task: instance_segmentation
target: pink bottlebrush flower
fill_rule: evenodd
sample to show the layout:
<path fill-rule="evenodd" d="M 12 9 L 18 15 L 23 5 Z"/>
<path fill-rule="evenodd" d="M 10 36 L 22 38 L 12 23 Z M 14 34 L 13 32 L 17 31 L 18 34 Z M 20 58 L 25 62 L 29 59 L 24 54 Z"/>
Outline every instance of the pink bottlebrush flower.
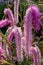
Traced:
<path fill-rule="evenodd" d="M 32 47 L 30 48 L 30 52 L 33 56 L 34 65 L 41 65 L 41 56 L 39 48 L 36 46 L 37 47 Z"/>
<path fill-rule="evenodd" d="M 29 8 L 28 11 L 26 13 L 24 20 L 26 21 L 24 23 L 25 52 L 27 57 L 29 56 L 29 53 L 31 53 L 29 52 L 30 51 L 31 43 L 32 42 L 32 15 Z M 28 12 L 28 13 L 27 13 Z"/>
<path fill-rule="evenodd" d="M 40 12 L 37 6 L 33 5 L 31 6 L 27 9 L 26 14 L 24 20 L 25 21 L 24 24 L 24 34 L 25 38 L 26 50 L 26 55 L 28 56 L 30 52 L 29 50 L 31 46 L 32 38 L 32 23 L 34 25 L 34 29 L 35 31 L 39 31 L 40 27 Z M 37 21 L 36 22 L 36 20 L 37 20 Z M 37 26 L 36 27 L 36 25 L 37 25 Z M 29 51 L 29 52 L 28 53 L 28 51 Z"/>
<path fill-rule="evenodd" d="M 21 61 L 22 59 L 22 50 L 21 43 L 22 33 L 20 28 L 18 28 L 16 32 L 16 41 L 17 53 L 18 60 Z"/>
<path fill-rule="evenodd" d="M 9 8 L 4 10 L 4 14 L 8 15 L 8 18 L 10 22 L 10 25 L 13 26 L 14 24 L 14 17 L 12 12 Z"/>
<path fill-rule="evenodd" d="M 1 28 L 11 23 L 7 20 L 9 19 L 4 19 L 6 20 L 0 20 L 0 28 Z"/>
<path fill-rule="evenodd" d="M 15 23 L 18 23 L 18 14 L 19 4 L 19 0 L 14 0 L 14 13 Z"/>
<path fill-rule="evenodd" d="M 13 36 L 15 39 L 16 44 L 17 56 L 18 60 L 21 61 L 22 57 L 22 53 L 21 46 L 21 41 L 22 33 L 20 28 L 16 27 L 15 28 L 11 30 L 13 31 L 9 34 L 8 39 L 11 43 Z"/>

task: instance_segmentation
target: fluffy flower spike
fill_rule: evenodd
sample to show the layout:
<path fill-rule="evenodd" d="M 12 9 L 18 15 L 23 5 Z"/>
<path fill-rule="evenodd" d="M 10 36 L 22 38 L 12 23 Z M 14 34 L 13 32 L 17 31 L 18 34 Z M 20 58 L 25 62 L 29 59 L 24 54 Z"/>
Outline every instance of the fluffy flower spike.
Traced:
<path fill-rule="evenodd" d="M 11 23 L 7 21 L 9 20 L 7 19 L 3 20 L 0 20 L 0 28 L 4 27 L 5 26 L 10 24 Z"/>
<path fill-rule="evenodd" d="M 19 0 L 14 0 L 14 13 L 15 23 L 18 23 L 18 14 L 19 4 Z"/>
<path fill-rule="evenodd" d="M 14 17 L 12 12 L 9 8 L 4 10 L 4 14 L 6 14 L 7 15 L 10 22 L 10 25 L 13 26 L 14 24 Z"/>
<path fill-rule="evenodd" d="M 39 9 L 36 5 L 32 5 L 27 9 L 26 13 L 27 19 L 29 15 L 29 10 L 31 12 L 32 18 L 32 23 L 34 27 L 34 29 L 36 32 L 40 30 L 40 10 Z"/>
<path fill-rule="evenodd" d="M 34 63 L 34 65 L 41 65 L 41 62 L 40 64 L 41 59 L 41 55 L 39 51 L 39 48 L 37 46 L 33 47 L 32 48 L 31 42 L 32 44 L 32 23 L 34 25 L 34 29 L 35 31 L 39 31 L 40 29 L 40 12 L 37 6 L 33 5 L 31 6 L 27 9 L 26 14 L 24 20 L 25 20 L 24 25 L 24 30 L 25 42 L 25 49 L 26 49 L 25 53 L 27 57 L 31 55 L 29 54 L 32 54 L 34 58 L 33 57 Z M 38 26 L 37 24 L 38 22 Z M 37 25 L 37 26 L 36 27 L 36 25 Z M 30 50 L 31 50 L 31 51 L 30 52 Z M 36 55 L 35 56 L 35 54 L 36 54 Z M 37 56 L 37 57 L 36 58 L 36 56 Z M 40 60 L 39 59 L 40 57 Z"/>
<path fill-rule="evenodd" d="M 12 42 L 12 39 L 14 36 L 16 44 L 17 56 L 18 60 L 21 61 L 22 59 L 22 54 L 21 43 L 21 39 L 22 35 L 21 30 L 20 28 L 15 27 L 9 35 L 8 38 L 9 41 Z"/>
<path fill-rule="evenodd" d="M 35 47 L 31 47 L 30 50 L 30 51 L 33 56 L 34 65 L 41 65 L 41 54 L 39 49 L 36 45 Z"/>

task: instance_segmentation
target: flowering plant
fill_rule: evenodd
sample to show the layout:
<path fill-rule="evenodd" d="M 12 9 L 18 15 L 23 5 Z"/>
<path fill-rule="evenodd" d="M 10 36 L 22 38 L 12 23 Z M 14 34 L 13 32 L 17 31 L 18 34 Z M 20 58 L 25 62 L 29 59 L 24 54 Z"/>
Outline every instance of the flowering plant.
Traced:
<path fill-rule="evenodd" d="M 5 64 L 15 65 L 13 64 L 18 65 L 26 65 L 24 64 L 29 65 L 30 60 L 31 60 L 32 63 L 30 63 L 30 65 L 33 64 L 34 65 L 41 65 L 41 53 L 39 48 L 38 47 L 38 42 L 34 42 L 34 47 L 32 44 L 33 40 L 32 36 L 33 38 L 32 33 L 33 35 L 32 29 L 34 29 L 34 32 L 39 32 L 40 28 L 40 12 L 39 8 L 35 5 L 32 5 L 28 8 L 24 17 L 24 23 L 22 28 L 22 24 L 21 23 L 21 27 L 18 27 L 17 25 L 19 21 L 18 18 L 18 14 L 19 16 L 18 12 L 19 8 L 18 10 L 20 1 L 18 0 L 14 0 L 14 16 L 10 8 L 6 8 L 4 11 L 4 14 L 7 15 L 5 19 L 3 20 L 4 19 L 0 20 L 0 29 L 8 25 L 10 26 L 8 28 L 5 35 L 3 35 L 1 31 L 0 36 L 0 51 L 1 49 L 0 54 L 0 63 L 2 64 L 6 63 Z M 2 60 L 4 61 L 1 61 Z"/>

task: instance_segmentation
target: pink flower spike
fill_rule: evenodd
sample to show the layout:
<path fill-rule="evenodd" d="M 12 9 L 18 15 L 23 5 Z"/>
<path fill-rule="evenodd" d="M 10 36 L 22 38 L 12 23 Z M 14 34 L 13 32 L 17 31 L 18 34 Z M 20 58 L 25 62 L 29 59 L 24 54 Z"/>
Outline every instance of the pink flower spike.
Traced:
<path fill-rule="evenodd" d="M 40 13 L 39 9 L 36 5 L 32 5 L 27 9 L 26 14 L 24 18 L 24 34 L 25 40 L 26 52 L 25 51 L 26 55 L 27 56 L 28 56 L 30 52 L 29 51 L 31 46 L 32 40 L 32 23 L 34 27 L 34 29 L 36 32 L 40 30 Z"/>
<path fill-rule="evenodd" d="M 22 46 L 21 42 L 22 34 L 21 28 L 18 28 L 16 31 L 16 41 L 17 53 L 17 57 L 20 62 L 22 59 Z"/>
<path fill-rule="evenodd" d="M 18 23 L 18 14 L 19 4 L 19 0 L 14 0 L 14 15 L 15 23 Z"/>
<path fill-rule="evenodd" d="M 28 9 L 25 16 L 24 21 L 24 33 L 25 45 L 25 53 L 28 58 L 30 52 L 31 51 L 29 51 L 31 46 L 32 38 L 32 15 L 30 11 L 30 9 Z"/>
<path fill-rule="evenodd" d="M 9 24 L 8 19 L 4 19 L 6 20 L 0 20 L 0 28 L 1 28 Z"/>
<path fill-rule="evenodd" d="M 8 19 L 10 20 L 10 25 L 13 26 L 14 26 L 14 17 L 12 12 L 9 8 L 4 10 L 4 14 L 8 15 Z"/>
<path fill-rule="evenodd" d="M 33 56 L 34 65 L 41 65 L 41 55 L 39 51 L 38 47 L 31 47 L 30 50 L 30 52 Z"/>
<path fill-rule="evenodd" d="M 13 31 L 9 34 L 8 39 L 10 41 L 12 41 L 13 36 L 15 38 L 16 46 L 16 51 L 17 49 L 16 53 L 17 51 L 17 57 L 20 62 L 22 58 L 22 52 L 21 47 L 22 49 L 21 45 L 21 41 L 22 33 L 20 28 L 16 27 L 15 28 L 11 30 Z"/>

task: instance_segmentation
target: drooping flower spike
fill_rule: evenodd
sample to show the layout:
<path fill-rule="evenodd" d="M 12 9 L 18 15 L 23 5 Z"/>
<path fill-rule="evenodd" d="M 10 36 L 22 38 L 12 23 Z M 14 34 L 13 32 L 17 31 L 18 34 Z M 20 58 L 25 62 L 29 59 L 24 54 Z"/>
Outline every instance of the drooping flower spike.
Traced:
<path fill-rule="evenodd" d="M 18 22 L 18 12 L 19 4 L 19 0 L 14 0 L 14 16 L 10 8 L 6 8 L 4 11 L 4 15 L 5 13 L 8 17 L 8 21 L 9 21 L 11 26 L 14 26 L 15 23 Z M 5 19 L 6 20 L 2 20 L 2 24 L 1 22 L 0 25 L 3 25 L 1 28 L 7 25 L 9 23 L 7 22 L 3 22 L 5 21 L 7 20 Z M 15 21 L 14 22 L 14 20 L 15 20 Z M 5 24 L 5 25 L 4 26 L 4 24 Z"/>
<path fill-rule="evenodd" d="M 35 31 L 39 31 L 40 29 L 40 12 L 37 6 L 33 5 L 31 6 L 27 9 L 26 14 L 24 20 L 25 20 L 24 23 L 24 31 L 25 43 L 25 50 L 26 48 L 25 53 L 27 57 L 31 55 L 31 52 L 34 57 L 33 60 L 34 58 L 34 65 L 39 65 L 38 63 L 42 60 L 39 60 L 40 56 L 39 48 L 35 46 L 36 47 L 32 47 L 32 23 L 34 25 L 34 29 Z M 36 24 L 39 23 L 38 25 Z M 37 54 L 37 59 L 36 57 Z M 36 56 L 35 54 L 36 52 Z M 36 20 L 37 20 L 37 21 L 36 22 Z M 37 26 L 36 27 L 36 25 L 37 25 Z M 38 28 L 39 28 L 39 29 L 38 30 Z M 31 50 L 33 51 L 30 51 Z M 39 55 L 39 56 L 38 57 L 38 55 Z M 41 65 L 41 62 L 40 64 Z"/>
<path fill-rule="evenodd" d="M 28 54 L 27 52 L 28 52 L 29 49 L 28 49 L 31 46 L 31 42 L 32 42 L 32 23 L 34 25 L 35 28 L 35 31 L 39 31 L 40 28 L 40 24 L 37 25 L 37 22 L 40 23 L 40 13 L 38 7 L 34 5 L 31 6 L 27 9 L 26 14 L 24 19 L 24 36 L 25 36 L 25 43 L 27 47 L 26 51 L 27 50 L 26 53 Z M 34 23 L 36 23 L 35 26 Z M 33 15 L 33 13 L 35 14 Z M 38 18 L 36 19 L 36 18 Z M 34 12 L 33 12 L 34 11 Z M 36 17 L 36 18 L 35 17 Z M 37 20 L 37 21 L 36 21 Z M 36 25 L 37 25 L 37 26 Z M 39 27 L 38 27 L 39 26 Z M 38 29 L 39 28 L 39 29 Z"/>
<path fill-rule="evenodd" d="M 7 7 L 4 11 L 4 15 L 5 14 L 9 17 L 7 19 L 1 20 L 0 21 L 0 28 L 1 28 L 5 26 L 10 24 L 10 26 L 14 26 L 14 19 L 12 11 L 8 8 L 7 10 Z"/>
<path fill-rule="evenodd" d="M 10 8 L 7 9 L 7 8 L 3 11 L 5 12 L 3 13 L 7 15 L 10 22 L 10 25 L 13 26 L 14 26 L 14 17 L 12 12 Z"/>
<path fill-rule="evenodd" d="M 36 32 L 40 30 L 40 12 L 39 8 L 35 5 L 32 5 L 27 9 L 26 14 L 28 18 L 29 9 L 30 10 L 32 17 L 32 23 L 34 27 L 34 29 Z"/>
<path fill-rule="evenodd" d="M 32 23 L 34 27 L 34 29 L 36 32 L 40 30 L 40 14 L 41 14 L 39 9 L 36 5 L 32 5 L 31 7 L 30 5 L 30 9 L 32 14 Z"/>
<path fill-rule="evenodd" d="M 11 43 L 14 36 L 16 44 L 16 49 L 18 61 L 21 61 L 22 59 L 22 50 L 21 43 L 22 33 L 20 28 L 16 27 L 15 28 L 11 30 L 13 31 L 9 34 L 8 39 Z"/>

